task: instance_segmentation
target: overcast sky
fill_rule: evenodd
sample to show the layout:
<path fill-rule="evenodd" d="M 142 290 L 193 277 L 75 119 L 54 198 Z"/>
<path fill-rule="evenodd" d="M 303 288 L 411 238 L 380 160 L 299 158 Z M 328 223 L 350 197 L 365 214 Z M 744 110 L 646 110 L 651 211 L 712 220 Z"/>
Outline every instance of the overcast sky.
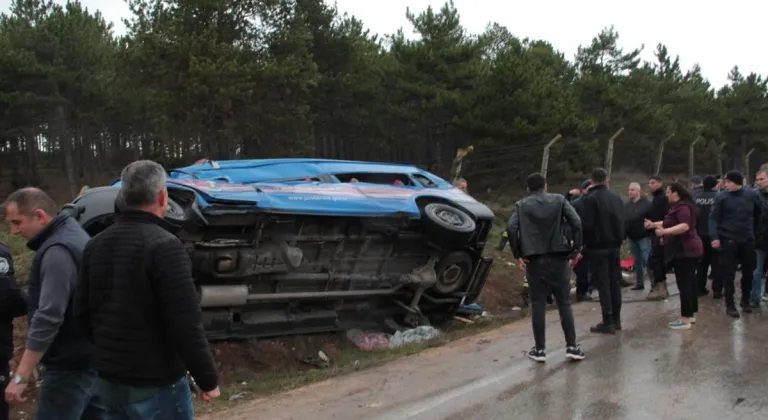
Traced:
<path fill-rule="evenodd" d="M 689 0 L 647 0 L 639 2 L 599 0 L 455 0 L 463 25 L 472 33 L 481 33 L 489 22 L 495 21 L 509 28 L 516 36 L 547 40 L 572 59 L 579 45 L 586 45 L 604 27 L 614 25 L 620 35 L 620 43 L 627 51 L 645 43 L 645 58 L 650 60 L 654 49 L 659 42 L 666 44 L 672 55 L 679 55 L 684 69 L 688 69 L 698 62 L 707 78 L 716 88 L 726 83 L 728 71 L 737 64 L 743 73 L 756 72 L 764 76 L 768 75 L 768 55 L 766 51 L 768 3 L 762 0 L 697 1 Z M 403 27 L 408 35 L 411 31 L 405 16 L 406 7 L 418 12 L 430 6 L 438 10 L 445 2 L 436 0 L 337 0 L 339 10 L 358 17 L 373 33 L 390 34 Z M 130 16 L 125 0 L 80 0 L 87 8 L 100 10 L 107 20 L 113 21 L 118 34 L 125 31 L 120 19 Z M 7 11 L 11 0 L 0 0 L 0 10 Z"/>

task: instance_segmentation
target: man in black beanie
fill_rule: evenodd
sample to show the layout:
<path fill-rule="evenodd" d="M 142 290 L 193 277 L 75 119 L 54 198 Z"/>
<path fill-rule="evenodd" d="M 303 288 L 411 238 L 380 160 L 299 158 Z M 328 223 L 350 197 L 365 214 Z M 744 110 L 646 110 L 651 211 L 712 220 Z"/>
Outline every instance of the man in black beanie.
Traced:
<path fill-rule="evenodd" d="M 760 222 L 762 207 L 760 198 L 755 190 L 743 188 L 744 176 L 739 172 L 734 170 L 727 173 L 725 179 L 726 191 L 717 195 L 709 217 L 709 228 L 712 248 L 718 249 L 718 277 L 723 281 L 725 292 L 726 314 L 737 319 L 740 315 L 734 302 L 735 288 L 734 282 L 737 264 L 741 263 L 742 268 L 741 287 L 741 302 L 742 310 L 746 313 L 751 313 L 750 298 L 754 270 L 756 265 L 755 244 L 755 234 Z"/>
<path fill-rule="evenodd" d="M 664 247 L 659 238 L 654 234 L 650 235 L 651 241 L 651 251 L 648 262 L 648 268 L 651 275 L 652 284 L 652 288 L 646 297 L 647 300 L 663 300 L 669 297 L 666 281 L 666 275 L 667 271 L 664 259 Z M 648 216 L 649 222 L 656 222 L 663 221 L 669 209 L 669 202 L 665 192 L 663 180 L 659 174 L 649 177 L 649 186 L 652 195 L 651 206 L 651 210 Z"/>
<path fill-rule="evenodd" d="M 717 277 L 716 273 L 717 261 L 716 259 L 717 253 L 712 249 L 709 231 L 709 216 L 716 197 L 718 193 L 715 189 L 718 183 L 717 179 L 713 175 L 709 175 L 703 178 L 701 189 L 693 191 L 693 196 L 697 211 L 697 216 L 696 227 L 703 244 L 704 253 L 697 268 L 697 283 L 699 296 L 704 296 L 708 294 L 707 286 L 708 274 L 710 267 L 712 268 L 713 287 L 713 297 L 717 299 L 721 298 L 723 288 L 721 279 Z"/>

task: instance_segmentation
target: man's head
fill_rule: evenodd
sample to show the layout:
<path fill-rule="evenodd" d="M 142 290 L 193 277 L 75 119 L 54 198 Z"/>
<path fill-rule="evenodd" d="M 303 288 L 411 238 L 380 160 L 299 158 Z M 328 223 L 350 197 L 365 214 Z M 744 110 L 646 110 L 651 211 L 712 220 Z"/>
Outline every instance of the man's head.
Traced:
<path fill-rule="evenodd" d="M 465 178 L 458 178 L 455 183 L 455 187 L 464 192 L 467 192 L 468 184 Z"/>
<path fill-rule="evenodd" d="M 642 189 L 639 183 L 635 182 L 633 182 L 629 184 L 629 191 L 628 189 L 629 196 L 632 200 L 636 200 L 640 198 L 642 195 Z"/>
<path fill-rule="evenodd" d="M 10 195 L 3 205 L 4 213 L 12 234 L 16 234 L 30 240 L 39 234 L 51 221 L 58 214 L 58 207 L 53 199 L 40 189 L 32 187 L 28 187 L 16 191 Z"/>
<path fill-rule="evenodd" d="M 593 184 L 591 179 L 588 179 L 583 182 L 581 186 L 581 190 L 582 194 L 584 194 L 589 191 L 589 190 Z"/>
<path fill-rule="evenodd" d="M 712 190 L 716 188 L 717 187 L 719 182 L 715 176 L 709 175 L 704 177 L 702 184 L 704 188 L 708 190 Z"/>
<path fill-rule="evenodd" d="M 122 185 L 118 197 L 119 202 L 125 209 L 140 210 L 155 214 L 159 217 L 166 217 L 168 202 L 168 195 L 166 185 L 167 175 L 162 166 L 155 162 L 147 160 L 142 160 L 131 163 L 124 168 L 121 175 Z"/>
<path fill-rule="evenodd" d="M 757 172 L 756 177 L 756 183 L 757 187 L 761 190 L 768 190 L 768 168 L 764 169 L 766 170 L 761 170 Z"/>
<path fill-rule="evenodd" d="M 527 188 L 530 193 L 541 191 L 546 191 L 547 184 L 545 179 L 540 173 L 536 172 L 529 175 L 526 180 Z"/>
<path fill-rule="evenodd" d="M 702 186 L 703 180 L 704 179 L 700 176 L 694 176 L 691 180 L 691 188 L 696 188 Z"/>
<path fill-rule="evenodd" d="M 725 186 L 728 191 L 735 191 L 741 189 L 743 185 L 744 181 L 744 177 L 742 173 L 736 170 L 732 170 L 727 173 L 725 177 L 726 178 L 725 182 Z"/>
<path fill-rule="evenodd" d="M 650 177 L 649 176 L 649 181 L 648 183 L 649 187 L 652 192 L 656 192 L 662 189 L 663 185 L 663 179 L 658 175 L 654 175 Z"/>
<path fill-rule="evenodd" d="M 603 168 L 595 168 L 592 172 L 590 178 L 594 186 L 595 185 L 603 185 L 607 183 L 607 177 L 608 179 L 607 171 Z"/>

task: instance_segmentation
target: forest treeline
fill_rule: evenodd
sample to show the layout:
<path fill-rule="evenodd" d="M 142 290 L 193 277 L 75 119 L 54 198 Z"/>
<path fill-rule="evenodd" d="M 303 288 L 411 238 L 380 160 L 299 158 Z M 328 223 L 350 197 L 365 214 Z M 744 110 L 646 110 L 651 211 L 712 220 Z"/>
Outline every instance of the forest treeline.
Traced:
<path fill-rule="evenodd" d="M 171 166 L 188 164 L 200 158 L 225 159 L 301 156 L 412 162 L 446 176 L 458 147 L 475 146 L 462 172 L 473 182 L 519 176 L 540 166 L 542 145 L 559 133 L 565 138 L 554 148 L 550 174 L 554 177 L 604 163 L 606 140 L 622 127 L 612 165 L 652 173 L 660 144 L 666 140 L 662 172 L 686 172 L 689 144 L 701 136 L 696 148 L 697 169 L 715 171 L 719 156 L 727 167 L 742 168 L 749 150 L 755 165 L 768 157 L 768 93 L 764 76 L 742 73 L 734 66 L 727 86 L 710 86 L 698 66 L 682 69 L 678 58 L 663 45 L 656 46 L 654 61 L 641 60 L 641 47 L 627 51 L 618 47 L 619 32 L 608 26 L 570 58 L 555 50 L 546 40 L 532 40 L 498 24 L 489 24 L 484 33 L 470 34 L 462 27 L 459 12 L 450 1 L 438 10 L 406 11 L 411 27 L 386 37 L 373 36 L 357 18 L 340 14 L 329 2 L 320 0 L 129 0 L 132 16 L 126 20 L 127 32 L 118 37 L 97 10 L 87 10 L 75 0 L 60 6 L 49 0 L 14 0 L 0 22 L 0 177 L 15 186 L 46 183 L 42 172 L 56 170 L 74 195 L 82 184 L 95 181 L 137 158 L 150 158 Z"/>

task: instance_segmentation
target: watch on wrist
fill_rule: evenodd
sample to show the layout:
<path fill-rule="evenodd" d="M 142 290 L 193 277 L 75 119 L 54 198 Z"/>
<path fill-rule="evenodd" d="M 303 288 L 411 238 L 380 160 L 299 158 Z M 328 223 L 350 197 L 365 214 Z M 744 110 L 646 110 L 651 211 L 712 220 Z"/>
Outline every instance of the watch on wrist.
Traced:
<path fill-rule="evenodd" d="M 14 384 L 21 385 L 25 385 L 29 382 L 20 375 L 18 374 L 14 374 L 12 381 Z"/>

